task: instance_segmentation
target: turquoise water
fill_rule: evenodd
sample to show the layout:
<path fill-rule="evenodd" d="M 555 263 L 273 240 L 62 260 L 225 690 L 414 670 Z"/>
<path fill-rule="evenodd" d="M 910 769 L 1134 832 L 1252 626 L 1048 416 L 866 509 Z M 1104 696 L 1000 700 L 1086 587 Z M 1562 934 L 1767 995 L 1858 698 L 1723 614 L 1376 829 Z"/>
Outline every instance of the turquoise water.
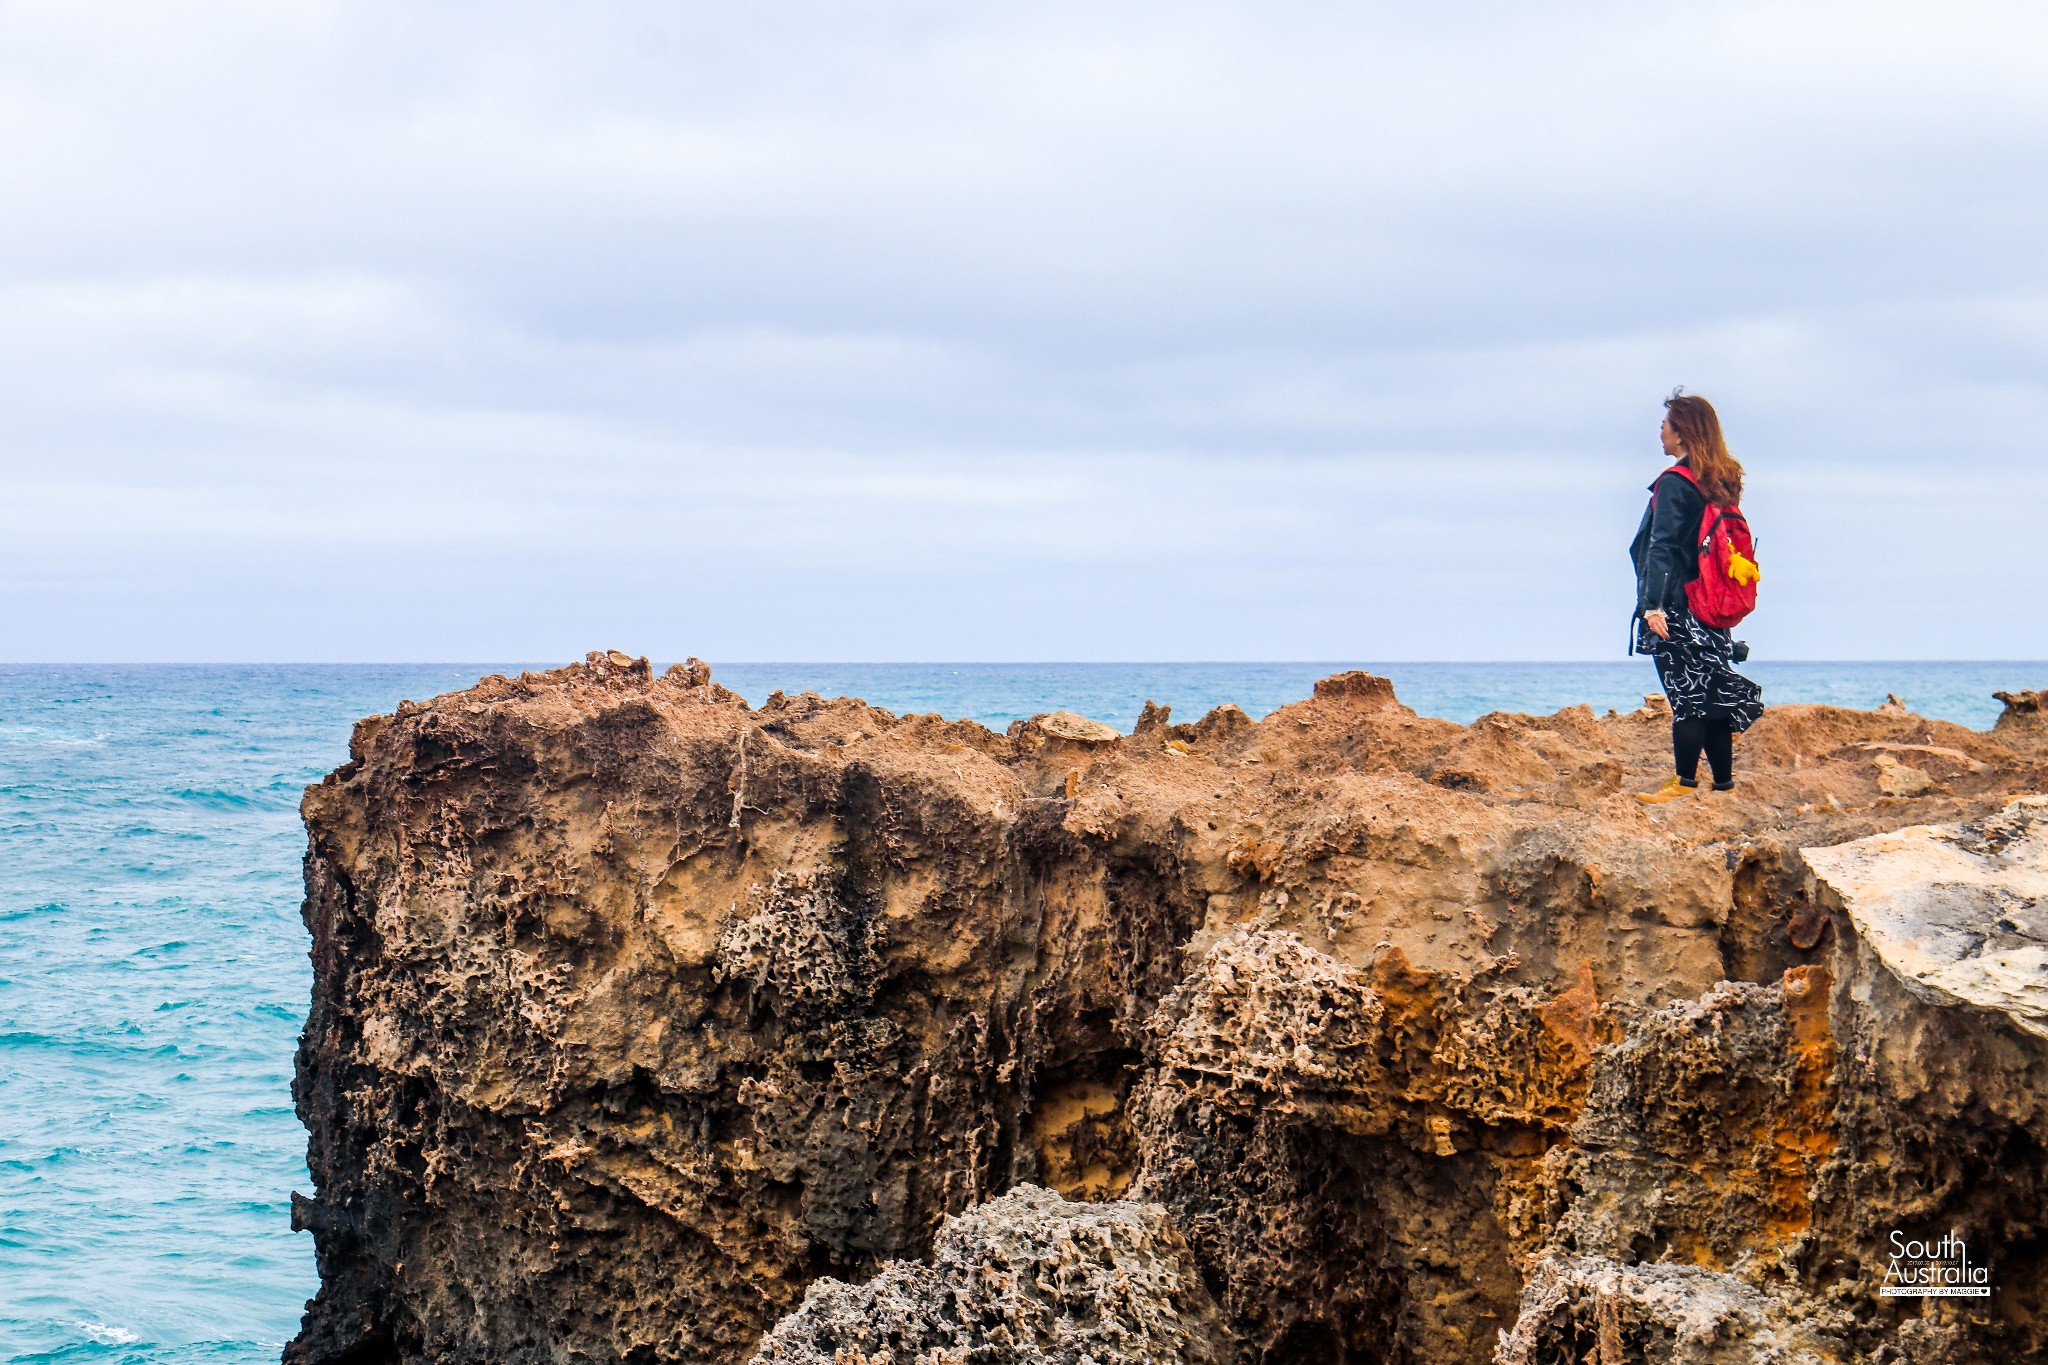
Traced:
<path fill-rule="evenodd" d="M 288 1191 L 308 1185 L 289 1089 L 293 1050 L 310 986 L 299 912 L 299 790 L 341 761 L 354 718 L 466 684 L 505 665 L 303 666 L 0 666 L 0 1359 L 24 1361 L 249 1362 L 275 1360 L 315 1283 L 310 1238 L 289 1232 Z M 1339 664 L 958 665 L 753 664 L 718 667 L 717 678 L 757 703 L 772 689 L 855 693 L 890 709 L 975 717 L 998 728 L 1021 716 L 1062 706 L 1128 728 L 1148 697 L 1188 719 L 1225 700 L 1258 715 L 1299 697 Z M 2048 664 L 1779 664 L 1751 666 L 1772 701 L 1815 700 L 1870 707 L 1895 691 L 1920 711 L 1982 728 L 1998 714 L 1992 690 L 2048 686 Z M 1546 711 L 1577 702 L 1627 709 L 1655 684 L 1647 662 L 1577 665 L 1381 665 L 1416 709 L 1465 721 L 1494 708 Z"/>

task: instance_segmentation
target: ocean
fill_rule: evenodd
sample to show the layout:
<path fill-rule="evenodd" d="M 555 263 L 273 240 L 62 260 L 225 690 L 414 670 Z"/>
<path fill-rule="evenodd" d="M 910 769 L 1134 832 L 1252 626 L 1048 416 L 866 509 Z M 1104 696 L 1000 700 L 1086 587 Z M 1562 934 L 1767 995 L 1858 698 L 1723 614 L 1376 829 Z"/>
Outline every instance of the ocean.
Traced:
<path fill-rule="evenodd" d="M 299 792 L 344 759 L 351 722 L 520 665 L 0 666 L 0 1358 L 11 1361 L 274 1362 L 316 1285 L 310 1237 L 289 1232 L 289 1191 L 310 1188 L 289 1089 L 292 1057 L 311 986 L 300 904 Z M 1188 720 L 1227 700 L 1258 716 L 1307 694 L 1314 679 L 1346 667 L 1374 667 L 1417 710 L 1466 722 L 1490 710 L 1548 711 L 1579 702 L 1628 710 L 1656 685 L 1647 661 L 1585 664 L 744 664 L 715 667 L 716 678 L 757 703 L 772 689 L 858 695 L 892 710 L 977 718 L 996 728 L 1033 712 L 1066 708 L 1128 729 L 1148 698 Z M 1773 702 L 1818 701 L 1869 708 L 1894 692 L 1923 713 L 1982 729 L 1999 713 L 1992 691 L 2048 686 L 2048 663 L 1757 663 L 1746 668 Z"/>

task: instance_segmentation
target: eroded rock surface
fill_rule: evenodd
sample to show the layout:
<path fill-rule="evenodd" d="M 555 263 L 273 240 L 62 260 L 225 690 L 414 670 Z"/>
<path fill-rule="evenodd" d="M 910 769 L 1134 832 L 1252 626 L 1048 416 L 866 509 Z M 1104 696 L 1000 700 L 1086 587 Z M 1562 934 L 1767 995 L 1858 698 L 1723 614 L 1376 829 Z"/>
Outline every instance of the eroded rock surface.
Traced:
<path fill-rule="evenodd" d="M 1954 827 L 1916 827 L 1806 853 L 1806 860 L 1836 896 L 1862 940 L 1904 984 L 1938 1004 L 1962 1004 L 1986 1010 L 2048 1040 L 2048 796 L 2016 800 L 1997 816 Z"/>
<path fill-rule="evenodd" d="M 323 1287 L 287 1357 L 299 1361 L 1096 1360 L 1489 1362 L 2021 1360 L 2047 1352 L 2048 1074 L 2025 953 L 1940 899 L 1956 876 L 1901 872 L 1892 844 L 1974 862 L 1981 912 L 2033 924 L 2006 896 L 2041 869 L 2033 808 L 2006 799 L 2048 789 L 2048 750 L 2025 707 L 1988 736 L 1904 712 L 1775 706 L 1739 744 L 1741 789 L 1644 809 L 1625 795 L 1662 777 L 1669 712 L 1486 717 L 1469 728 L 1414 715 L 1379 677 L 1345 673 L 1261 722 L 1227 706 L 1188 726 L 1153 706 L 1128 737 L 1061 713 L 993 732 L 806 694 L 748 707 L 693 661 L 662 676 L 616 652 L 553 673 L 496 679 L 359 725 L 348 764 L 306 794 L 308 904 L 316 980 L 296 1088 L 318 1189 L 294 1213 L 315 1234 Z M 1891 1233 L 1962 1237 L 1993 1273 L 1987 1299 L 1880 1298 Z M 1907 966 L 1918 923 L 1956 934 L 1939 972 Z M 1911 917 L 1873 895 L 1913 883 Z"/>
<path fill-rule="evenodd" d="M 780 1322 L 762 1343 L 752 1365 L 1125 1365 L 1208 1365 L 1229 1359 L 1228 1343 L 1213 1302 L 1181 1237 L 1162 1208 L 1126 1200 L 1102 1203 L 1073 1202 L 1040 1187 L 1026 1185 L 946 1221 L 926 1262 L 893 1262 L 859 1287 L 828 1279 L 812 1283 L 800 1308 Z"/>
<path fill-rule="evenodd" d="M 1784 1301 L 1758 1291 L 1738 1276 L 1683 1264 L 1642 1263 L 1623 1266 L 1607 1259 L 1552 1255 L 1538 1261 L 1525 1291 L 1523 1312 L 1498 1351 L 1499 1365 L 1534 1365 L 1562 1361 L 1605 1365 L 1609 1362 L 1654 1361 L 1685 1365 L 1740 1361 L 1748 1365 L 1819 1365 L 1842 1358 L 1840 1342 L 1816 1339 L 1808 1327 L 1791 1319 Z"/>

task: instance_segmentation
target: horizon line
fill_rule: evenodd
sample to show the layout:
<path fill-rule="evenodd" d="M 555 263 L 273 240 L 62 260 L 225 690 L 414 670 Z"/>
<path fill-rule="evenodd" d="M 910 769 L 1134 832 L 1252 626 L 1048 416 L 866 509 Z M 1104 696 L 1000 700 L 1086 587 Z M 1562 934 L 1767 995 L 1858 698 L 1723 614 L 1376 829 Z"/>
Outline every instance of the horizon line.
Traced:
<path fill-rule="evenodd" d="M 716 669 L 723 667 L 1244 667 L 1510 666 L 1535 667 L 1633 666 L 1647 655 L 1618 658 L 1578 659 L 1101 659 L 739 659 L 720 661 L 693 656 L 659 661 L 673 664 L 694 657 Z M 568 660 L 412 659 L 343 660 L 319 659 L 129 660 L 0 660 L 0 668 L 235 667 L 306 667 L 351 668 L 427 667 L 557 669 L 585 662 L 581 658 Z M 2048 659 L 1919 657 L 1915 658 L 1751 658 L 1742 667 L 1769 667 L 1783 665 L 1953 665 L 2048 667 Z M 635 655 L 636 659 L 656 662 L 656 655 Z"/>

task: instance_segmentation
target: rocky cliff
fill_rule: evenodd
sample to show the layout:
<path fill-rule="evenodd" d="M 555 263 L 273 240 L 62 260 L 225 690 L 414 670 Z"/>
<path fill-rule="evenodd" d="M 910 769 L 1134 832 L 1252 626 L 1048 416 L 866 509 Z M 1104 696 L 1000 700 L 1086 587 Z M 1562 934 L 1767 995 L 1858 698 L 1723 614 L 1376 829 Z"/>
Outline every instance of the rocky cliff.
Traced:
<path fill-rule="evenodd" d="M 2038 694 L 2018 694 L 1991 735 L 1906 714 L 1776 706 L 1738 745 L 1741 788 L 1644 809 L 1625 795 L 1665 771 L 1668 713 L 1491 715 L 1468 727 L 1416 716 L 1380 677 L 1345 673 L 1259 723 L 1227 706 L 1187 725 L 1152 707 L 1130 736 L 1062 713 L 991 731 L 807 694 L 748 707 L 694 662 L 655 677 L 643 661 L 596 653 L 582 666 L 480 684 L 358 725 L 347 764 L 307 793 L 306 911 L 317 978 L 295 1085 L 318 1194 L 295 1199 L 295 1223 L 315 1233 L 322 1287 L 285 1359 L 300 1362 L 1291 1362 L 2012 1361 L 2048 1355 L 2048 1042 L 2042 1026 L 2048 809 L 2007 799 L 2048 788 Z M 1955 1240 L 1989 1275 L 1988 1297 L 1883 1297 L 1896 1234 Z"/>

